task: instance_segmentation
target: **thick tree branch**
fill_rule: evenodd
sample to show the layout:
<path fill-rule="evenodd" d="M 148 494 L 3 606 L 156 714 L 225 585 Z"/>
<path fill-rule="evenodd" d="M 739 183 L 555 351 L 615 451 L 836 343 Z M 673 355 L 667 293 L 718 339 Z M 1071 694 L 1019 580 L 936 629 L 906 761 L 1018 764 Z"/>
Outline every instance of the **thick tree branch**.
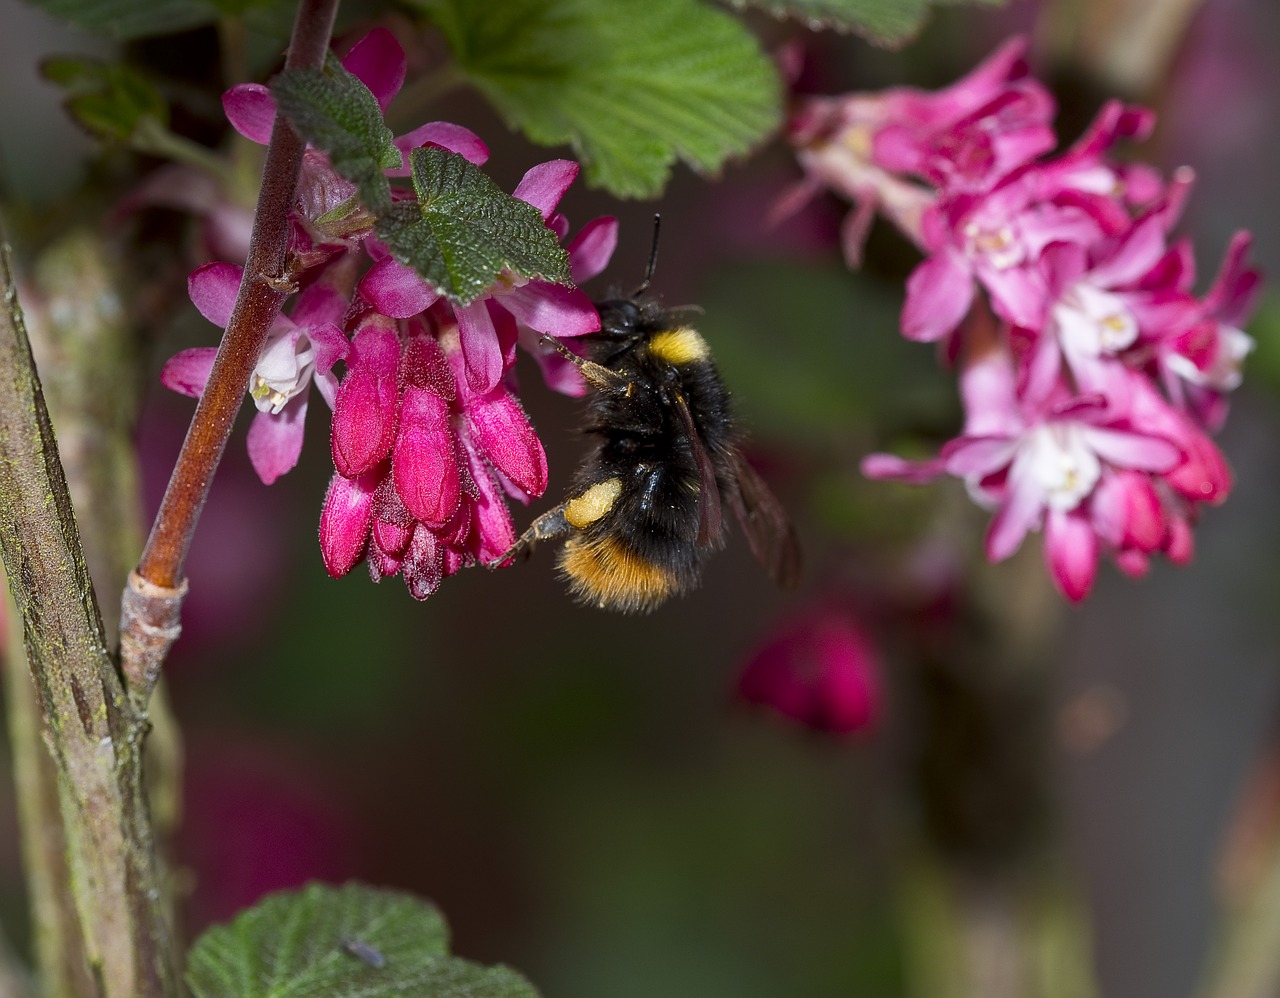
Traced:
<path fill-rule="evenodd" d="M 23 629 L 25 651 L 43 715 L 46 737 L 59 773 L 58 792 L 72 892 L 89 965 L 103 995 L 126 997 L 177 994 L 176 967 L 157 878 L 141 774 L 141 722 L 134 716 L 110 654 L 81 546 L 49 416 L 31 354 L 5 246 L 0 265 L 0 287 L 5 305 L 0 316 L 0 550 Z"/>

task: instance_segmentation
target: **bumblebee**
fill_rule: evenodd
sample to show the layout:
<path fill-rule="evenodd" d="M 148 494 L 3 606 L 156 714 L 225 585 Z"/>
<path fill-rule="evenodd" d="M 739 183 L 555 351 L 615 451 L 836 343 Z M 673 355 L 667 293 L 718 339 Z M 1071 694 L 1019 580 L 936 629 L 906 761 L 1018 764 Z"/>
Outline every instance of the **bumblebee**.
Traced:
<path fill-rule="evenodd" d="M 779 585 L 791 586 L 799 575 L 799 548 L 791 523 L 777 498 L 744 459 L 728 393 L 701 334 L 680 319 L 681 310 L 667 309 L 647 294 L 656 258 L 657 229 L 653 248 L 643 285 L 629 297 L 600 302 L 601 331 L 580 338 L 585 358 L 549 336 L 543 340 L 577 366 L 590 388 L 584 430 L 594 442 L 575 476 L 568 500 L 539 517 L 495 564 L 501 564 L 547 540 L 566 538 L 557 563 L 574 596 L 583 603 L 626 612 L 645 612 L 696 587 L 707 555 L 725 544 L 724 506 L 734 510 L 753 553 Z"/>

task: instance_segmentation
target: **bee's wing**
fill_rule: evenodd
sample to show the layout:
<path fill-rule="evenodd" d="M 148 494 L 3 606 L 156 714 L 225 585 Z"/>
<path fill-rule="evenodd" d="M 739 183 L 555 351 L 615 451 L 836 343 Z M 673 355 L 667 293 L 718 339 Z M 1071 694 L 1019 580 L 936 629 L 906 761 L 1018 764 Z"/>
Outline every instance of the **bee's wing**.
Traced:
<path fill-rule="evenodd" d="M 697 542 L 699 546 L 705 546 L 714 542 L 720 537 L 722 529 L 722 512 L 719 490 L 714 469 L 696 428 L 686 400 L 677 393 L 672 400 L 683 424 L 698 471 L 699 485 L 699 527 Z"/>
<path fill-rule="evenodd" d="M 735 451 L 733 456 L 738 486 L 732 498 L 732 505 L 746 535 L 753 555 L 765 568 L 776 584 L 785 588 L 791 588 L 798 582 L 802 561 L 798 539 L 793 525 L 783 506 L 766 483 L 747 462 L 741 452 Z"/>

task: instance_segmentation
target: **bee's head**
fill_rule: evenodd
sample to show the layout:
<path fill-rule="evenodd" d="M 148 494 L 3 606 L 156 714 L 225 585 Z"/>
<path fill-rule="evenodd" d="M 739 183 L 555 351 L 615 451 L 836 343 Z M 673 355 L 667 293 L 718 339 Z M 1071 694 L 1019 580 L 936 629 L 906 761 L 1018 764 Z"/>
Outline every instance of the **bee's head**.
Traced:
<path fill-rule="evenodd" d="M 634 298 L 618 298 L 606 300 L 596 305 L 601 319 L 600 334 L 627 337 L 636 335 L 645 317 L 645 307 Z"/>

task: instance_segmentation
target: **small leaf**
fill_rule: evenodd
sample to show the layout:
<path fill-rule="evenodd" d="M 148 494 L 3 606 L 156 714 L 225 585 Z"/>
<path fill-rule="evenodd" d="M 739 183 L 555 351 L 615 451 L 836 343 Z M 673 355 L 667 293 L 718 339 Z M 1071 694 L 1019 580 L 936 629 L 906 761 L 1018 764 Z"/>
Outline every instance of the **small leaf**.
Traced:
<path fill-rule="evenodd" d="M 69 96 L 64 104 L 78 124 L 101 138 L 124 141 L 133 136 L 145 118 L 151 118 L 161 127 L 167 122 L 168 108 L 164 98 L 150 80 L 129 66 L 86 57 L 53 57 L 41 65 L 43 76 L 67 90 Z"/>
<path fill-rule="evenodd" d="M 350 883 L 338 888 L 313 883 L 300 891 L 272 894 L 228 924 L 210 929 L 197 940 L 188 958 L 187 982 L 196 998 L 385 998 L 417 994 L 434 998 L 538 998 L 535 990 L 515 972 L 503 967 L 486 968 L 448 956 L 447 927 L 434 906 L 405 894 Z"/>
<path fill-rule="evenodd" d="M 492 180 L 462 156 L 440 148 L 418 148 L 411 155 L 412 175 L 419 202 L 397 202 L 379 221 L 375 230 L 398 261 L 414 268 L 435 289 L 455 303 L 466 305 L 480 296 L 506 270 L 523 279 L 539 278 L 562 284 L 570 283 L 568 256 L 535 207 L 505 193 Z"/>
<path fill-rule="evenodd" d="M 463 72 L 512 124 L 541 145 L 570 144 L 583 164 L 588 182 L 624 197 L 654 197 L 661 193 L 677 158 L 703 173 L 717 171 L 728 157 L 746 153 L 779 124 L 782 88 L 772 63 L 763 55 L 755 38 L 732 16 L 693 0 L 505 0 L 483 4 L 451 0 L 412 0 L 443 32 Z"/>
<path fill-rule="evenodd" d="M 738 9 L 750 7 L 763 10 L 776 17 L 800 20 L 815 29 L 823 28 L 857 33 L 878 44 L 889 46 L 901 45 L 917 34 L 925 22 L 931 6 L 967 2 L 988 6 L 1001 5 L 1005 0 L 729 0 Z"/>
<path fill-rule="evenodd" d="M 207 0 L 31 0 L 35 5 L 51 15 L 87 32 L 107 35 L 122 41 L 173 33 L 213 22 L 218 14 L 216 7 Z"/>
<path fill-rule="evenodd" d="M 377 212 L 385 211 L 390 204 L 390 188 L 382 170 L 400 166 L 402 161 L 375 97 L 361 81 L 331 58 L 324 70 L 308 68 L 284 71 L 272 81 L 271 91 L 280 110 L 304 139 L 327 154 L 333 167 L 338 173 L 356 184 L 367 207 Z"/>

